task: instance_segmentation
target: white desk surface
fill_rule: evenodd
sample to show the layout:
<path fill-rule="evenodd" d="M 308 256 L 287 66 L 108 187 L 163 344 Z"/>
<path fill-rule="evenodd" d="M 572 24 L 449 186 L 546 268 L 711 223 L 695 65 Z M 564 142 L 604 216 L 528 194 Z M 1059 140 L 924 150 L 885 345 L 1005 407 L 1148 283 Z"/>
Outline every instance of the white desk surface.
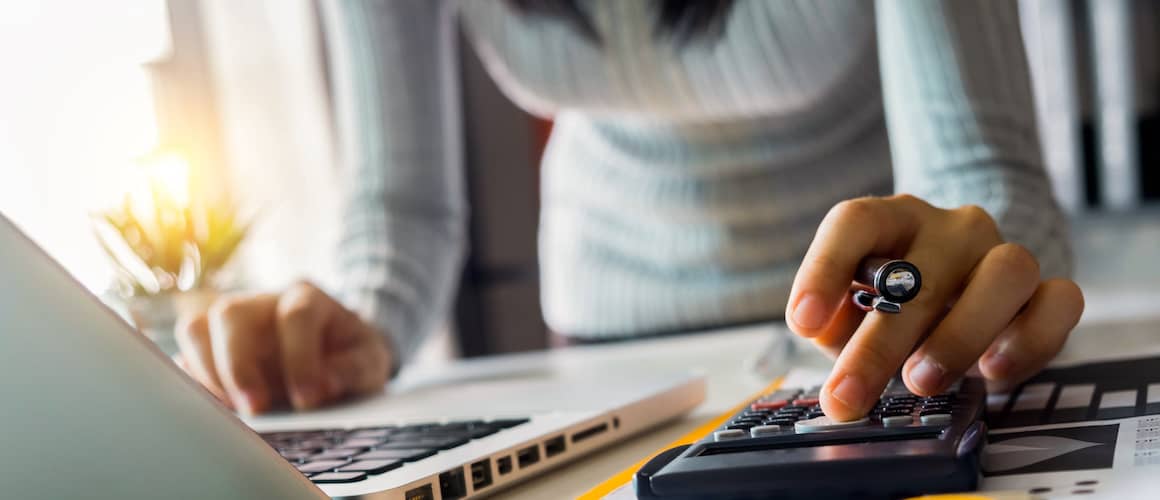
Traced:
<path fill-rule="evenodd" d="M 688 367 L 702 369 L 709 379 L 707 400 L 688 417 L 589 456 L 499 494 L 499 498 L 528 499 L 573 498 L 737 404 L 769 383 L 746 370 L 744 362 L 757 354 L 780 326 L 768 325 L 693 336 L 674 337 L 622 344 L 573 348 L 550 353 L 558 362 L 588 365 L 594 371 L 621 373 L 626 377 L 660 368 Z M 1073 227 L 1077 260 L 1077 279 L 1084 289 L 1087 305 L 1083 319 L 1056 362 L 1069 363 L 1093 359 L 1138 356 L 1160 352 L 1160 261 L 1155 260 L 1156 249 L 1160 247 L 1160 218 L 1153 212 L 1134 217 L 1095 216 L 1077 222 Z M 824 365 L 826 360 L 810 352 L 801 361 L 812 366 Z"/>

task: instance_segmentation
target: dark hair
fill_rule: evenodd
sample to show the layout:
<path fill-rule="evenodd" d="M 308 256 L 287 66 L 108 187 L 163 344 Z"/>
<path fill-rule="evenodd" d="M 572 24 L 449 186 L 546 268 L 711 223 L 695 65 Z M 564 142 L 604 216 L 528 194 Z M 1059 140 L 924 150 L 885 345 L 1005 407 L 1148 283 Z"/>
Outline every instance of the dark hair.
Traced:
<path fill-rule="evenodd" d="M 692 41 L 716 40 L 723 32 L 728 15 L 735 0 L 652 0 L 657 10 L 657 21 L 653 31 L 655 38 L 671 38 L 677 45 L 684 45 Z M 578 0 L 508 0 L 509 4 L 522 14 L 529 15 L 537 15 L 569 24 L 587 38 L 598 44 L 602 40 L 591 20 L 578 5 Z"/>

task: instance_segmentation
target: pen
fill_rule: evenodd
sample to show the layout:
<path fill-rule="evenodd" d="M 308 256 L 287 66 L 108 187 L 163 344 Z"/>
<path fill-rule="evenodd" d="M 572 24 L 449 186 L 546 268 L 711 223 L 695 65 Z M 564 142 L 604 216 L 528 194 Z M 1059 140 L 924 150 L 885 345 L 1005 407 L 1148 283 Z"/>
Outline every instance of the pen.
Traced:
<path fill-rule="evenodd" d="M 914 299 L 921 289 L 921 274 L 915 265 L 905 260 L 876 257 L 867 257 L 860 262 L 851 288 L 853 302 L 864 311 L 875 310 L 886 313 L 901 313 L 901 304 Z"/>

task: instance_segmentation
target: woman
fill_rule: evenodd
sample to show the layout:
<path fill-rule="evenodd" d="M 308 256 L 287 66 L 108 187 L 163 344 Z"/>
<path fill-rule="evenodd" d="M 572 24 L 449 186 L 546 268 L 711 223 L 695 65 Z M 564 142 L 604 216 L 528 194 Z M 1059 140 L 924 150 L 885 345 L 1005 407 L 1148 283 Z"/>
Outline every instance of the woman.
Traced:
<path fill-rule="evenodd" d="M 783 317 L 791 328 L 837 358 L 821 396 L 825 413 L 842 420 L 862 416 L 898 368 L 916 394 L 937 393 L 973 366 L 995 387 L 1016 383 L 1038 370 L 1057 352 L 1082 310 L 1082 295 L 1070 280 L 1065 222 L 1051 196 L 1039 152 L 1015 2 L 692 1 L 502 0 L 461 2 L 332 0 L 325 7 L 340 124 L 350 181 L 342 258 L 349 277 L 340 302 L 305 283 L 280 294 L 230 298 L 188 322 L 181 338 L 189 370 L 219 396 L 246 411 L 259 412 L 285 398 L 301 409 L 379 388 L 446 311 L 464 248 L 465 201 L 455 138 L 453 30 L 455 15 L 493 76 L 519 105 L 556 121 L 543 166 L 541 264 L 544 314 L 552 330 L 580 340 L 604 339 Z M 923 293 L 900 314 L 862 313 L 850 304 L 847 290 L 856 265 L 866 256 L 905 257 L 924 271 Z"/>

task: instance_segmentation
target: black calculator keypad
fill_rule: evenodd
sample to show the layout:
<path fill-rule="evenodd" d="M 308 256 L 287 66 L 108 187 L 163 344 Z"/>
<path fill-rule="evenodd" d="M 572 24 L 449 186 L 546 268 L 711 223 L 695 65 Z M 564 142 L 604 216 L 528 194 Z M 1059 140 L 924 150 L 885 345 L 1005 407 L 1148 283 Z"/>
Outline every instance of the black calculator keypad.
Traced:
<path fill-rule="evenodd" d="M 958 385 L 953 386 L 945 393 L 929 397 L 923 397 L 910 393 L 902 382 L 896 378 L 884 391 L 882 396 L 869 413 L 864 426 L 860 421 L 856 425 L 834 422 L 832 426 L 798 425 L 798 422 L 814 421 L 825 416 L 818 402 L 819 387 L 804 389 L 781 389 L 759 397 L 746 408 L 725 422 L 716 432 L 705 438 L 705 442 L 730 441 L 739 439 L 775 437 L 782 433 L 786 435 L 812 433 L 828 430 L 831 426 L 833 431 L 857 429 L 864 427 L 889 428 L 946 426 L 950 421 L 955 409 Z"/>
<path fill-rule="evenodd" d="M 973 490 L 979 478 L 979 454 L 986 437 L 986 426 L 981 420 L 985 403 L 985 389 L 982 380 L 975 378 L 956 383 L 944 393 L 927 398 L 910 393 L 899 379 L 891 382 L 866 417 L 851 422 L 836 422 L 825 416 L 818 405 L 818 388 L 777 390 L 756 399 L 698 442 L 664 452 L 641 467 L 634 478 L 636 497 L 646 500 L 690 500 L 702 498 L 766 498 L 793 499 L 836 498 L 905 498 L 923 494 Z"/>

